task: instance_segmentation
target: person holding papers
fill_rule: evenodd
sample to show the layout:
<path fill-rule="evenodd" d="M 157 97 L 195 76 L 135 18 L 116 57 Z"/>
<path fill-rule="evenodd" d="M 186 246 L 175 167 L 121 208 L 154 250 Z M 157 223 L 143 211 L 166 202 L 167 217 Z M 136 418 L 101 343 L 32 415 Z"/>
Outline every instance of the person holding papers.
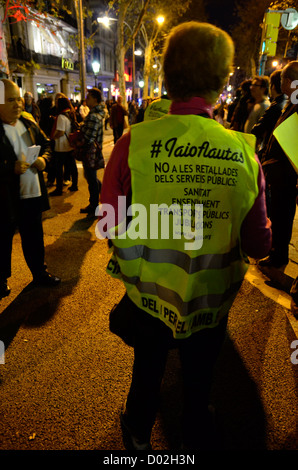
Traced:
<path fill-rule="evenodd" d="M 12 241 L 16 228 L 19 228 L 24 256 L 33 277 L 34 285 L 54 286 L 61 282 L 59 278 L 49 273 L 45 264 L 44 257 L 45 253 L 44 246 L 42 222 L 42 211 L 49 209 L 49 205 L 43 176 L 43 172 L 51 157 L 50 142 L 36 123 L 21 116 L 22 110 L 22 103 L 19 87 L 13 82 L 3 78 L 0 83 L 4 90 L 4 99 L 0 101 L 0 202 L 1 208 L 0 241 L 0 299 L 10 294 L 10 289 L 7 284 L 7 280 L 11 275 L 11 261 Z"/>
<path fill-rule="evenodd" d="M 292 61 L 283 68 L 281 75 L 281 91 L 289 98 L 285 106 L 282 113 L 275 126 L 262 157 L 262 164 L 267 186 L 270 192 L 270 217 L 272 225 L 272 248 L 268 257 L 258 262 L 260 267 L 284 269 L 289 260 L 289 245 L 292 234 L 293 221 L 295 216 L 297 191 L 296 187 L 297 181 L 297 174 L 287 154 L 276 137 L 276 132 L 281 125 L 298 111 L 297 97 L 298 89 L 298 61 Z M 297 129 L 293 134 L 288 136 L 287 140 L 290 141 L 296 137 Z"/>

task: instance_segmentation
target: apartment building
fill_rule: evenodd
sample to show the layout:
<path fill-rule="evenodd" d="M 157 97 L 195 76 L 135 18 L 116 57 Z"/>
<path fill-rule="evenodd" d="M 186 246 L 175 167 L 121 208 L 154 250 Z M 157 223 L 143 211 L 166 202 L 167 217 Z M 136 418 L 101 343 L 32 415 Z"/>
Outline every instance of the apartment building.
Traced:
<path fill-rule="evenodd" d="M 64 92 L 70 99 L 80 100 L 86 95 L 81 93 L 80 86 L 78 33 L 75 6 L 73 0 L 64 0 L 59 3 L 59 8 L 57 16 L 51 15 L 51 2 L 45 1 L 42 14 L 30 7 L 27 12 L 21 10 L 22 17 L 19 22 L 16 17 L 7 15 L 3 23 L 3 32 L 5 39 L 9 73 L 9 77 L 18 83 L 23 93 L 31 91 L 36 101 L 43 95 L 54 95 L 58 92 Z M 102 89 L 105 100 L 111 97 L 111 89 L 115 76 L 115 37 L 113 28 L 100 30 L 93 20 L 98 14 L 95 9 L 91 18 L 87 16 L 84 22 L 84 34 L 86 38 L 92 37 L 93 42 L 87 41 L 87 46 L 85 50 L 86 66 L 86 87 L 91 89 L 95 84 Z M 93 71 L 92 64 L 96 59 L 100 64 L 100 69 L 96 77 Z M 84 6 L 88 9 L 93 7 L 84 1 Z"/>

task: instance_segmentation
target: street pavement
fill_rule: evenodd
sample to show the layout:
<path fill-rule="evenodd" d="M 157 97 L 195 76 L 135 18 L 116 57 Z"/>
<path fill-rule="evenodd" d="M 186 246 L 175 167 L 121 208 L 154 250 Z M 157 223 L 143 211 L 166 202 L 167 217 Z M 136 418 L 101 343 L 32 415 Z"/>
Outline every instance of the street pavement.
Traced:
<path fill-rule="evenodd" d="M 80 214 L 80 208 L 88 204 L 88 189 L 79 164 L 79 192 L 71 193 L 65 188 L 62 196 L 51 198 L 51 208 L 44 216 L 46 256 L 49 271 L 62 278 L 61 285 L 52 289 L 34 288 L 30 285 L 31 275 L 23 257 L 19 234 L 15 234 L 12 260 L 11 295 L 0 302 L 0 339 L 5 343 L 5 364 L 0 364 L 0 450 L 47 451 L 124 451 L 118 415 L 129 389 L 134 352 L 109 331 L 108 316 L 111 309 L 121 298 L 124 292 L 123 284 L 107 276 L 106 267 L 109 257 L 106 241 L 100 240 L 95 235 L 96 219 Z M 290 312 L 289 288 L 298 270 L 298 220 L 296 215 L 290 251 L 290 262 L 285 272 L 272 279 L 265 273 L 261 273 L 253 261 L 230 313 L 226 341 L 216 367 L 211 403 L 216 410 L 221 443 L 215 446 L 217 450 L 298 450 L 298 368 L 295 342 L 298 338 L 298 322 Z M 179 426 L 181 416 L 181 374 L 177 352 L 171 350 L 162 387 L 160 409 L 152 434 L 153 450 L 178 451 L 180 443 Z M 104 156 L 107 161 L 113 146 L 111 130 L 105 133 Z M 102 169 L 98 176 L 104 177 Z"/>

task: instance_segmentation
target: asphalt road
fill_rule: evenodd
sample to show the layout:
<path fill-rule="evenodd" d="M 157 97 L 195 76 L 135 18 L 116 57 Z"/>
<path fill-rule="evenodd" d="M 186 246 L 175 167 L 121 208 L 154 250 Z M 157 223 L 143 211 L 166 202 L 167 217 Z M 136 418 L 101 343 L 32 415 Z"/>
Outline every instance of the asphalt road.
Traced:
<path fill-rule="evenodd" d="M 80 214 L 79 209 L 88 204 L 87 185 L 79 169 L 79 192 L 71 193 L 65 189 L 63 196 L 51 198 L 51 208 L 44 216 L 46 256 L 49 271 L 63 278 L 61 285 L 52 289 L 30 287 L 31 276 L 23 257 L 19 235 L 14 238 L 12 265 L 11 295 L 0 302 L 0 338 L 5 344 L 5 364 L 0 364 L 0 450 L 64 450 L 81 451 L 100 450 L 109 451 L 124 450 L 120 430 L 119 413 L 129 388 L 134 352 L 108 331 L 108 313 L 125 292 L 122 284 L 110 278 L 105 271 L 109 256 L 106 242 L 97 239 L 94 229 L 97 221 Z M 293 319 L 289 311 L 289 298 L 283 293 L 265 285 L 264 277 L 252 266 L 250 274 L 244 282 L 230 313 L 227 338 L 217 365 L 211 403 L 216 407 L 222 440 L 221 450 L 298 450 L 297 410 L 298 364 L 293 364 L 293 341 L 297 339 Z M 152 436 L 153 449 L 168 451 L 179 448 L 179 422 L 181 415 L 181 383 L 179 363 L 176 352 L 171 351 L 161 393 L 161 407 Z M 112 145 L 105 145 L 104 155 L 108 157 Z M 284 301 L 276 301 L 281 295 Z"/>

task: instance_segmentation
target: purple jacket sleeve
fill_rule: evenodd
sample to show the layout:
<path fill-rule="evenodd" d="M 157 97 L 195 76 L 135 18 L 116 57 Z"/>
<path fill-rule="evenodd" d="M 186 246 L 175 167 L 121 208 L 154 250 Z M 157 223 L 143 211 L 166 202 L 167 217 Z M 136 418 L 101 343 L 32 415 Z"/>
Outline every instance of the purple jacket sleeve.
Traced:
<path fill-rule="evenodd" d="M 116 142 L 105 170 L 101 192 L 101 204 L 111 204 L 115 210 L 116 222 L 116 226 L 121 220 L 118 219 L 118 196 L 126 196 L 129 194 L 131 186 L 131 176 L 130 169 L 128 165 L 128 157 L 130 141 L 130 132 L 127 132 Z"/>
<path fill-rule="evenodd" d="M 259 167 L 258 181 L 259 193 L 252 208 L 247 215 L 241 227 L 241 247 L 244 252 L 247 255 L 252 258 L 259 259 L 265 257 L 268 253 L 271 247 L 272 240 L 271 223 L 267 216 L 267 212 L 265 196 L 265 180 L 260 162 L 256 155 L 256 160 L 258 161 Z"/>

